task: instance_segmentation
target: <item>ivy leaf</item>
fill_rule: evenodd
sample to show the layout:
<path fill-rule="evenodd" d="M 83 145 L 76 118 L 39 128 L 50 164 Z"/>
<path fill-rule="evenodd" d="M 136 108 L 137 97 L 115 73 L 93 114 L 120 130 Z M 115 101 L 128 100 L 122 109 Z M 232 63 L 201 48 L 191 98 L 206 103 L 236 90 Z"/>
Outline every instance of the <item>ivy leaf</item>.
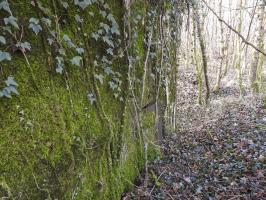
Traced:
<path fill-rule="evenodd" d="M 113 49 L 111 48 L 109 48 L 105 51 L 107 51 L 107 54 L 114 55 L 113 53 Z"/>
<path fill-rule="evenodd" d="M 114 90 L 118 87 L 113 81 L 109 81 L 109 83 L 108 83 L 111 89 Z"/>
<path fill-rule="evenodd" d="M 56 72 L 60 74 L 64 73 L 63 72 L 64 62 L 63 64 L 64 60 L 63 57 L 58 57 L 57 55 L 56 60 L 57 61 L 56 68 Z"/>
<path fill-rule="evenodd" d="M 35 18 L 31 18 L 29 19 L 30 25 L 29 23 L 29 28 L 33 30 L 32 31 L 37 35 L 41 30 L 42 32 L 42 28 L 39 23 L 39 19 Z"/>
<path fill-rule="evenodd" d="M 30 18 L 29 21 L 30 23 L 39 24 L 39 19 L 35 18 Z"/>
<path fill-rule="evenodd" d="M 119 26 L 117 24 L 113 24 L 111 30 L 112 35 L 113 34 L 120 35 Z"/>
<path fill-rule="evenodd" d="M 17 91 L 16 87 L 13 86 L 9 86 L 5 88 L 9 93 L 15 93 L 13 94 L 19 95 L 18 91 Z"/>
<path fill-rule="evenodd" d="M 5 87 L 2 91 L 3 96 L 7 97 L 8 98 L 12 98 L 10 94 L 10 91 L 6 88 Z"/>
<path fill-rule="evenodd" d="M 80 7 L 84 10 L 86 8 L 93 3 L 92 2 L 91 0 L 76 0 L 74 1 L 75 5 L 76 5 Z"/>
<path fill-rule="evenodd" d="M 104 78 L 102 74 L 97 75 L 99 74 L 95 74 L 95 78 L 98 80 L 99 80 L 100 83 L 103 84 L 103 78 Z"/>
<path fill-rule="evenodd" d="M 22 44 L 21 42 L 21 47 L 24 49 L 26 49 L 30 51 L 31 50 L 31 46 L 29 42 L 23 42 Z"/>
<path fill-rule="evenodd" d="M 9 16 L 8 18 L 4 18 L 4 22 L 6 26 L 7 25 L 9 24 L 13 26 L 17 29 L 19 29 L 19 27 L 17 23 L 17 18 L 16 18 L 13 16 Z"/>
<path fill-rule="evenodd" d="M 156 57 L 156 53 L 152 52 L 151 51 L 150 56 L 152 59 Z"/>
<path fill-rule="evenodd" d="M 92 38 L 93 38 L 97 41 L 98 40 L 100 36 L 96 33 L 93 33 L 91 34 Z"/>
<path fill-rule="evenodd" d="M 110 67 L 105 67 L 105 69 L 104 70 L 107 75 L 109 75 L 114 73 Z"/>
<path fill-rule="evenodd" d="M 63 69 L 62 65 L 57 65 L 56 70 L 57 73 L 62 74 L 63 73 Z"/>
<path fill-rule="evenodd" d="M 101 25 L 102 29 L 103 27 L 107 34 L 109 32 L 110 28 L 110 26 L 106 24 L 102 23 L 100 23 L 100 27 Z"/>
<path fill-rule="evenodd" d="M 105 10 L 106 9 L 110 9 L 109 5 L 106 3 L 104 5 Z"/>
<path fill-rule="evenodd" d="M 67 42 L 71 41 L 71 40 L 68 35 L 64 34 L 63 36 L 63 40 Z"/>
<path fill-rule="evenodd" d="M 99 35 L 102 35 L 103 33 L 103 29 L 99 29 L 98 32 Z"/>
<path fill-rule="evenodd" d="M 118 77 L 122 77 L 122 75 L 118 72 L 115 73 Z"/>
<path fill-rule="evenodd" d="M 60 48 L 59 50 L 59 54 L 63 56 L 67 55 L 66 54 L 66 52 L 64 48 Z"/>
<path fill-rule="evenodd" d="M 93 93 L 88 93 L 87 97 L 91 104 L 92 105 L 96 100 Z"/>
<path fill-rule="evenodd" d="M 40 1 L 37 1 L 38 7 L 39 9 L 47 15 L 50 16 L 51 14 L 51 10 L 50 9 L 43 6 Z"/>
<path fill-rule="evenodd" d="M 41 21 L 45 23 L 48 27 L 51 27 L 51 20 L 48 18 L 43 17 L 42 19 L 41 17 Z"/>
<path fill-rule="evenodd" d="M 109 63 L 109 62 L 106 56 L 103 56 L 102 61 L 104 63 Z"/>
<path fill-rule="evenodd" d="M 137 15 L 136 18 L 137 20 L 141 20 L 142 18 L 142 16 L 141 15 Z"/>
<path fill-rule="evenodd" d="M 110 22 L 115 23 L 116 23 L 116 21 L 113 15 L 112 14 L 108 14 L 107 18 Z"/>
<path fill-rule="evenodd" d="M 4 37 L 0 35 L 0 43 L 5 44 L 6 44 L 6 39 Z"/>
<path fill-rule="evenodd" d="M 100 10 L 100 14 L 105 18 L 107 15 L 106 11 Z"/>
<path fill-rule="evenodd" d="M 0 10 L 4 10 L 7 11 L 11 16 L 12 13 L 10 9 L 9 5 L 7 1 L 2 1 L 0 4 Z"/>
<path fill-rule="evenodd" d="M 53 39 L 49 38 L 47 38 L 48 44 L 51 45 L 53 45 L 51 44 L 55 41 Z"/>
<path fill-rule="evenodd" d="M 93 64 L 94 66 L 98 66 L 98 64 L 97 60 L 94 60 Z"/>
<path fill-rule="evenodd" d="M 7 86 L 17 86 L 19 85 L 15 82 L 13 77 L 12 76 L 8 76 L 8 78 L 5 82 Z"/>
<path fill-rule="evenodd" d="M 11 30 L 10 26 L 5 26 L 2 28 L 5 32 L 6 31 L 11 34 L 12 34 L 12 30 Z"/>
<path fill-rule="evenodd" d="M 117 82 L 119 84 L 121 84 L 122 81 L 118 78 L 117 79 L 116 77 L 112 79 Z"/>
<path fill-rule="evenodd" d="M 110 46 L 114 48 L 114 44 L 112 40 L 107 36 L 104 36 L 103 39 L 104 43 L 105 42 Z"/>
<path fill-rule="evenodd" d="M 70 60 L 72 64 L 80 67 L 81 63 L 80 63 L 82 59 L 82 57 L 78 56 L 76 56 L 74 57 Z"/>
<path fill-rule="evenodd" d="M 68 35 L 65 34 L 63 37 L 63 39 L 66 43 L 67 41 L 67 43 L 70 48 L 74 48 L 75 46 L 73 42 L 71 40 Z"/>
<path fill-rule="evenodd" d="M 58 63 L 62 63 L 64 61 L 63 57 L 58 56 L 55 58 Z"/>
<path fill-rule="evenodd" d="M 30 51 L 31 50 L 31 46 L 29 42 L 18 42 L 16 45 L 16 46 L 21 48 L 24 53 L 26 51 L 24 50 L 29 50 Z"/>
<path fill-rule="evenodd" d="M 71 41 L 67 42 L 69 48 L 75 48 L 75 44 Z"/>
<path fill-rule="evenodd" d="M 67 2 L 63 1 L 61 3 L 66 10 L 69 6 L 69 4 Z"/>
<path fill-rule="evenodd" d="M 75 15 L 75 20 L 80 23 L 82 23 L 84 21 L 79 15 Z"/>
<path fill-rule="evenodd" d="M 84 53 L 84 49 L 79 47 L 77 48 L 76 49 L 77 53 L 80 55 Z"/>
<path fill-rule="evenodd" d="M 7 52 L 2 52 L 0 49 L 0 62 L 4 60 L 6 60 L 10 61 L 11 59 L 11 55 Z"/>

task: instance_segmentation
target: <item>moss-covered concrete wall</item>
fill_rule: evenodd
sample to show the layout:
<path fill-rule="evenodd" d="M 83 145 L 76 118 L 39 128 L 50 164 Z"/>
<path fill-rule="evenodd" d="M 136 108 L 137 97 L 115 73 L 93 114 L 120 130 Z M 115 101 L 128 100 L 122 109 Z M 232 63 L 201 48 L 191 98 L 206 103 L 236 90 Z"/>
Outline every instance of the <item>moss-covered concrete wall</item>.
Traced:
<path fill-rule="evenodd" d="M 143 147 L 140 139 L 134 132 L 132 108 L 127 81 L 127 59 L 125 55 L 114 57 L 111 66 L 113 70 L 121 74 L 121 96 L 124 100 L 116 99 L 108 84 L 110 77 L 106 76 L 105 81 L 102 85 L 92 75 L 102 71 L 93 67 L 97 56 L 103 56 L 106 48 L 104 42 L 97 42 L 87 36 L 94 32 L 102 21 L 107 19 L 99 15 L 99 10 L 105 10 L 99 4 L 89 6 L 85 10 L 81 9 L 71 1 L 67 1 L 69 6 L 66 10 L 59 0 L 30 1 L 26 0 L 13 0 L 9 2 L 13 15 L 17 17 L 20 30 L 15 30 L 16 40 L 28 41 L 31 45 L 31 51 L 26 51 L 26 56 L 21 52 L 5 47 L 12 56 L 12 60 L 1 63 L 0 81 L 2 85 L 7 76 L 12 75 L 18 84 L 19 95 L 13 95 L 11 99 L 0 97 L 0 197 L 10 197 L 10 199 L 102 199 L 119 199 L 121 194 L 134 180 L 143 166 Z M 56 73 L 56 45 L 49 45 L 47 41 L 51 30 L 44 28 L 37 36 L 28 28 L 28 22 L 30 17 L 39 18 L 44 17 L 49 18 L 60 36 L 67 34 L 75 44 L 82 46 L 86 50 L 82 57 L 82 64 L 79 68 L 66 61 L 62 74 Z M 107 9 L 114 17 L 119 25 L 120 35 L 113 38 L 117 42 L 121 41 L 119 46 L 123 47 L 124 7 L 122 1 L 112 0 L 107 2 L 110 8 Z M 140 22 L 138 31 L 136 32 L 139 55 L 143 60 L 143 28 L 144 24 Z M 153 114 L 149 113 L 144 115 L 143 128 L 151 132 L 154 119 Z M 135 1 L 139 7 L 138 15 L 145 16 L 145 5 L 139 1 Z M 86 95 L 93 90 L 97 102 L 91 103 Z M 66 60 L 71 59 L 75 54 L 75 50 L 65 48 L 67 52 Z M 80 25 L 74 18 L 78 14 L 85 21 Z M 9 44 L 16 42 L 12 36 L 6 34 Z M 114 51 L 117 56 L 122 48 L 116 47 Z M 2 9 L 0 13 L 1 18 L 8 14 Z M 39 2 L 45 10 L 40 9 Z M 0 19 L 2 26 L 4 20 Z M 139 74 L 144 73 L 140 70 Z M 152 134 L 148 135 L 152 138 Z"/>

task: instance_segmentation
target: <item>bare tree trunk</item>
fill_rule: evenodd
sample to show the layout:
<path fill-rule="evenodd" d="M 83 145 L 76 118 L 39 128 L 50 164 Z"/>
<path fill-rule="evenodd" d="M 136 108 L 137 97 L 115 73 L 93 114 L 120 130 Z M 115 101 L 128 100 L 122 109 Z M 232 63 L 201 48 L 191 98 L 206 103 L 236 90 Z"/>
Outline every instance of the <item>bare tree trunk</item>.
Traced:
<path fill-rule="evenodd" d="M 216 84 L 214 88 L 214 92 L 219 92 L 220 88 L 221 81 L 222 77 L 222 70 L 224 58 L 225 50 L 224 37 L 224 33 L 223 24 L 220 20 L 220 55 L 219 57 L 220 61 L 220 65 L 217 73 L 217 77 Z M 222 19 L 222 2 L 224 1 L 220 0 L 219 7 L 220 11 L 219 9 L 219 14 Z"/>
<path fill-rule="evenodd" d="M 174 98 L 172 119 L 172 123 L 173 131 L 176 132 L 176 126 L 177 122 L 176 118 L 177 102 L 176 102 L 178 97 L 177 88 L 177 83 L 179 76 L 179 70 L 181 59 L 181 39 L 182 27 L 183 23 L 182 19 L 178 19 L 175 25 L 177 25 L 175 37 L 176 43 L 174 50 L 175 51 L 174 70 L 174 87 L 173 87 L 175 91 L 174 92 Z"/>
<path fill-rule="evenodd" d="M 190 46 L 191 36 L 189 29 L 189 21 L 188 24 L 186 28 L 187 28 L 186 39 L 186 60 L 185 65 L 186 69 L 188 69 L 191 63 L 190 64 L 191 59 L 190 58 L 192 57 L 190 49 L 193 47 Z M 190 17 L 189 15 L 188 18 L 188 22 L 190 18 Z"/>
<path fill-rule="evenodd" d="M 264 56 L 257 52 L 254 52 L 253 61 L 251 67 L 250 76 L 250 80 L 251 86 L 254 92 L 258 92 L 260 91 L 261 77 L 261 70 L 264 63 Z M 257 29 L 257 44 L 258 48 L 263 51 L 264 49 L 264 44 L 265 30 L 264 26 L 265 20 L 265 8 L 264 6 L 260 6 L 259 8 L 259 12 L 258 17 L 259 23 Z"/>
<path fill-rule="evenodd" d="M 243 96 L 243 85 L 242 68 L 242 64 L 241 60 L 242 56 L 242 50 L 241 46 L 242 42 L 238 36 L 237 39 L 237 54 L 236 63 L 235 67 L 238 73 L 238 78 L 239 90 L 240 98 L 244 97 Z M 239 13 L 238 20 L 239 18 L 239 23 L 237 29 L 238 32 L 241 33 L 243 20 L 243 11 L 242 13 L 243 4 L 244 0 L 240 0 L 239 5 L 240 10 Z"/>
<path fill-rule="evenodd" d="M 201 24 L 201 19 L 197 9 L 195 7 L 194 12 L 194 17 L 196 24 L 197 29 L 197 33 L 200 45 L 202 57 L 203 70 L 205 82 L 206 90 L 205 102 L 207 105 L 209 100 L 210 94 L 210 90 L 208 76 L 208 70 L 207 72 L 208 67 L 207 60 L 206 51 L 206 47 L 204 39 L 202 34 L 203 32 Z"/>
<path fill-rule="evenodd" d="M 230 54 L 231 49 L 229 47 L 229 43 L 231 40 L 232 31 L 229 28 L 226 36 L 226 44 L 227 48 L 226 59 L 225 68 L 223 73 L 223 77 L 225 77 L 226 76 L 229 69 L 229 60 L 232 60 L 230 59 L 234 60 L 232 59 L 233 54 Z M 229 19 L 233 21 L 236 21 L 232 19 L 232 10 L 231 12 L 232 3 L 233 2 L 229 1 Z M 234 46 L 234 41 L 233 43 L 233 48 Z M 235 22 L 232 23 L 235 24 Z"/>
<path fill-rule="evenodd" d="M 257 8 L 259 1 L 260 0 L 256 0 L 253 11 L 252 12 L 250 21 L 247 34 L 246 40 L 249 40 L 251 32 L 251 28 L 255 17 Z M 244 48 L 246 45 L 244 56 L 244 65 L 245 69 L 248 68 L 249 63 L 248 62 L 248 48 L 249 46 L 245 44 L 244 43 Z"/>
<path fill-rule="evenodd" d="M 201 66 L 198 58 L 199 58 L 198 52 L 197 49 L 197 32 L 196 23 L 194 19 L 193 21 L 193 37 L 194 35 L 193 44 L 193 64 L 195 65 L 196 69 L 196 74 L 198 85 L 198 96 L 197 101 L 199 105 L 201 105 L 203 104 L 202 93 L 202 66 Z"/>

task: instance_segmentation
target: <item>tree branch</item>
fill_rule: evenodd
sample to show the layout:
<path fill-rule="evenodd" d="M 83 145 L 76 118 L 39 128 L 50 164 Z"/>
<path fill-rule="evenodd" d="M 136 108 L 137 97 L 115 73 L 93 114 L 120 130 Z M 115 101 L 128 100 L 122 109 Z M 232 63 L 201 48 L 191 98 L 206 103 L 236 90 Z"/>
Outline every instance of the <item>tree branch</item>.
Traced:
<path fill-rule="evenodd" d="M 245 37 L 230 25 L 224 20 L 218 16 L 218 14 L 209 6 L 205 0 L 201 0 L 206 6 L 217 18 L 217 19 L 223 23 L 230 29 L 235 33 L 241 38 L 243 42 L 255 49 L 255 50 L 259 52 L 265 56 L 266 56 L 266 53 L 261 50 L 253 44 L 245 39 Z M 266 0 L 263 1 L 266 2 Z"/>

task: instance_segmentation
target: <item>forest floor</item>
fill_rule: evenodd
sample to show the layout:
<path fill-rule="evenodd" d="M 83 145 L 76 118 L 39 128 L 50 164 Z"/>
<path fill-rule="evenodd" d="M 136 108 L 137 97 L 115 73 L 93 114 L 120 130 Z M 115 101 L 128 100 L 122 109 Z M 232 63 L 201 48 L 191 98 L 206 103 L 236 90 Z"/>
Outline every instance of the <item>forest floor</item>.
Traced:
<path fill-rule="evenodd" d="M 263 107 L 262 98 L 258 96 L 246 96 L 243 101 L 238 99 L 237 92 L 237 87 L 232 85 L 228 86 L 224 85 L 219 94 L 212 94 L 212 101 L 208 107 L 199 106 L 195 104 L 196 86 L 193 82 L 194 75 L 187 73 L 180 82 L 182 89 L 178 103 L 179 110 L 177 116 L 180 124 L 179 131 L 168 136 L 160 145 L 163 153 L 162 157 L 148 163 L 148 181 L 144 181 L 145 173 L 137 180 L 133 191 L 124 195 L 123 200 L 128 200 L 132 199 L 139 200 L 154 199 L 171 200 L 175 199 L 186 200 L 254 200 L 261 200 L 266 199 L 266 111 Z M 192 102 L 187 102 L 188 98 Z"/>

